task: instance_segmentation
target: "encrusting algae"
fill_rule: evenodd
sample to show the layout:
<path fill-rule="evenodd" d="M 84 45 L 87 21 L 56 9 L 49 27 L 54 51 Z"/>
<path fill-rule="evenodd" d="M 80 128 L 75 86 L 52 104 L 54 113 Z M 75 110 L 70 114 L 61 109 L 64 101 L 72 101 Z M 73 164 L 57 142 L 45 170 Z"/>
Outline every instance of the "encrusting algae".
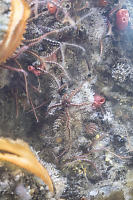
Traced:
<path fill-rule="evenodd" d="M 28 144 L 22 140 L 19 139 L 15 140 L 10 139 L 1 137 L 0 140 L 0 160 L 6 161 L 14 164 L 20 167 L 25 169 L 30 172 L 42 179 L 46 185 L 48 185 L 50 191 L 54 193 L 54 189 L 52 181 L 49 175 L 47 170 L 41 165 L 31 150 Z"/>

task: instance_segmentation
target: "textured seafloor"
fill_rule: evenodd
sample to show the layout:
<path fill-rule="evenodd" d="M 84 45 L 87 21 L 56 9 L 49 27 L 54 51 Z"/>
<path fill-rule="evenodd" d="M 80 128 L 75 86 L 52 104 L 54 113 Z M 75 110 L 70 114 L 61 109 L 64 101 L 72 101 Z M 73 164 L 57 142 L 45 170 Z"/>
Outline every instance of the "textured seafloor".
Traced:
<path fill-rule="evenodd" d="M 1 69 L 0 78 L 0 136 L 7 137 L 14 139 L 19 138 L 24 140 L 35 150 L 45 166 L 48 170 L 56 189 L 56 195 L 51 197 L 48 190 L 43 183 L 32 175 L 23 170 L 1 162 L 0 167 L 0 200 L 12 200 L 23 199 L 43 200 L 47 199 L 82 200 L 133 200 L 133 101 L 133 5 L 131 0 L 119 1 L 108 0 L 106 5 L 102 7 L 99 1 L 62 0 L 61 8 L 58 8 L 58 15 L 51 15 L 47 9 L 47 2 L 39 1 L 31 1 L 31 5 L 33 12 L 28 24 L 25 36 L 27 40 L 36 38 L 47 32 L 54 31 L 39 42 L 28 49 L 28 50 L 36 53 L 39 57 L 44 59 L 46 73 L 43 72 L 38 76 L 28 70 L 28 66 L 40 67 L 39 59 L 34 55 L 26 50 L 17 58 L 23 69 L 27 71 L 28 90 L 30 102 L 29 104 L 26 94 L 23 74 Z M 123 7 L 128 9 L 130 17 L 128 27 L 123 31 L 118 31 L 116 23 L 116 11 Z M 105 104 L 94 105 L 94 95 L 99 95 L 105 99 Z M 17 66 L 12 57 L 7 64 L 13 67 Z M 37 2 L 38 2 L 38 14 L 34 19 L 34 10 Z M 66 12 L 66 22 L 62 20 Z M 24 45 L 31 43 L 25 40 Z M 113 31 L 108 31 L 111 26 Z M 58 29 L 58 32 L 53 32 Z"/>

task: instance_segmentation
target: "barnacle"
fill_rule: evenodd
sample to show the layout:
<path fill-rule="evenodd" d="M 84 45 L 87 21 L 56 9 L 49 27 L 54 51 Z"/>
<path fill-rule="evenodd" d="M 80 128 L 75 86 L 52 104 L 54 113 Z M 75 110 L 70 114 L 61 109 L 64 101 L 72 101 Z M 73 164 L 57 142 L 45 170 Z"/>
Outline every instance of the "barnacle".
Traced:
<path fill-rule="evenodd" d="M 50 191 L 53 192 L 54 190 L 52 181 L 48 173 L 48 172 L 41 164 L 37 159 L 31 150 L 28 144 L 22 140 L 19 139 L 15 140 L 10 139 L 1 137 L 0 140 L 0 160 L 6 161 L 14 164 L 20 167 L 25 169 L 30 172 L 34 174 L 43 180 L 46 185 L 48 185 Z"/>
<path fill-rule="evenodd" d="M 9 0 L 7 5 L 7 1 L 3 0 L 1 0 L 0 5 L 1 9 L 0 16 L 1 20 L 0 21 L 0 34 L 2 38 L 0 38 L 0 63 L 5 62 L 13 53 L 20 44 L 23 38 L 23 35 L 25 31 L 27 19 L 29 18 L 30 14 L 30 9 L 26 1 L 24 0 Z M 5 7 L 5 11 L 4 9 L 3 7 Z M 8 13 L 7 15 L 7 11 L 8 9 Z"/>

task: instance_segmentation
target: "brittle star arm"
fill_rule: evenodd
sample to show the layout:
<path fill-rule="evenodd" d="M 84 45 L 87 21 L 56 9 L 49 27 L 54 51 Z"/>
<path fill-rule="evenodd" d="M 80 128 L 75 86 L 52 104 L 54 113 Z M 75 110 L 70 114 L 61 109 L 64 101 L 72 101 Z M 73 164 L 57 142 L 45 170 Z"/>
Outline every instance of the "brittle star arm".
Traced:
<path fill-rule="evenodd" d="M 85 102 L 84 102 L 80 104 L 70 103 L 70 106 L 80 107 L 88 105 L 91 105 L 89 103 Z"/>
<path fill-rule="evenodd" d="M 62 103 L 58 103 L 60 104 L 56 104 L 54 105 L 49 107 L 47 112 L 48 112 L 54 108 L 59 107 L 63 106 L 62 105 Z"/>
<path fill-rule="evenodd" d="M 68 101 L 71 101 L 73 97 L 74 96 L 79 92 L 83 85 L 83 82 L 77 89 L 73 90 L 69 97 L 68 96 Z"/>

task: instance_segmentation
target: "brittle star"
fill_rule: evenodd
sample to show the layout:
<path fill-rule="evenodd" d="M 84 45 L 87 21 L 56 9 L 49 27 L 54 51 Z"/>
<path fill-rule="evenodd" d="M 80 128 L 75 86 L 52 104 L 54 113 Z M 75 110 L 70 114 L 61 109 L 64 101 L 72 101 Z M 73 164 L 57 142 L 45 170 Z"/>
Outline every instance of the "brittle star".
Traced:
<path fill-rule="evenodd" d="M 88 105 L 90 105 L 90 103 L 88 102 L 78 103 L 80 104 L 73 103 L 71 102 L 73 97 L 79 92 L 83 85 L 83 82 L 78 88 L 72 91 L 70 95 L 66 94 L 64 94 L 62 98 L 60 103 L 55 104 L 49 107 L 47 112 L 48 112 L 53 109 L 56 108 L 61 107 L 63 108 L 66 115 L 66 126 L 68 130 L 69 136 L 70 142 L 71 140 L 71 135 L 70 120 L 70 115 L 69 108 L 74 107 L 80 107 Z M 65 152 L 63 154 L 67 151 L 65 149 Z M 68 143 L 71 144 L 71 143 L 72 142 Z M 68 148 L 67 149 L 68 151 Z"/>

